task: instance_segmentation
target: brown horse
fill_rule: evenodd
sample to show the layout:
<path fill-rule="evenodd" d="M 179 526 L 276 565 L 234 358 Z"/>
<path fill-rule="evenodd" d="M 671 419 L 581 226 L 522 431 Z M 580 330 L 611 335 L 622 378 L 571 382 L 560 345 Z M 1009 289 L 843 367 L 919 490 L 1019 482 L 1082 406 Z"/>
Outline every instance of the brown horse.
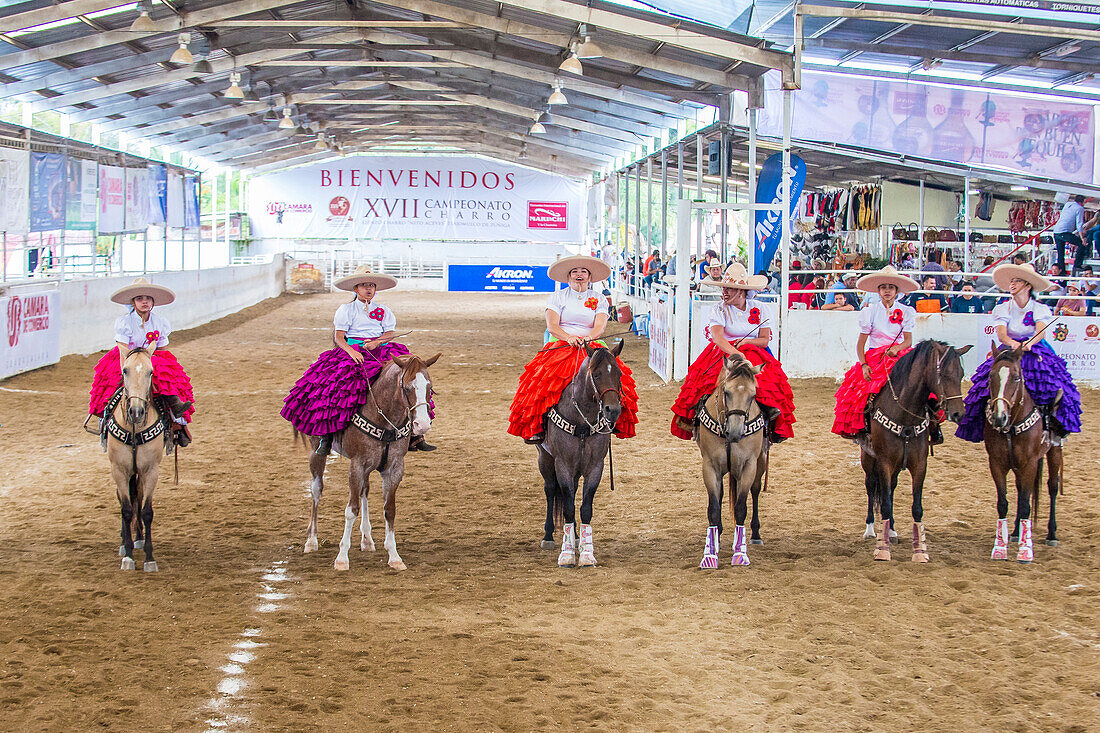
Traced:
<path fill-rule="evenodd" d="M 381 475 L 386 532 L 384 546 L 388 550 L 388 565 L 397 570 L 405 570 L 406 566 L 397 552 L 395 532 L 396 492 L 404 472 L 405 458 L 412 435 L 424 435 L 432 427 L 428 407 L 433 387 L 427 370 L 442 356 L 438 354 L 425 361 L 414 355 L 395 356 L 392 361 L 384 366 L 370 387 L 367 400 L 356 413 L 350 425 L 334 437 L 334 450 L 349 459 L 349 500 L 344 513 L 345 524 L 338 555 L 334 563 L 335 570 L 349 570 L 348 554 L 354 521 L 362 509 L 361 550 L 374 552 L 367 501 L 370 473 L 377 470 Z M 317 528 L 317 510 L 322 493 L 326 458 L 314 451 L 321 438 L 313 436 L 310 441 L 314 450 L 310 457 L 312 509 L 304 552 L 309 553 L 318 549 Z"/>
<path fill-rule="evenodd" d="M 708 492 L 708 533 L 703 558 L 699 567 L 705 569 L 717 568 L 722 520 L 723 480 L 728 473 L 730 480 L 730 504 L 736 522 L 733 549 L 732 566 L 749 566 L 745 529 L 748 494 L 752 494 L 753 512 L 751 524 L 752 544 L 763 544 L 759 532 L 758 500 L 767 466 L 769 443 L 766 430 L 768 418 L 756 401 L 757 377 L 763 366 L 753 366 L 744 356 L 738 354 L 726 357 L 714 391 L 702 404 L 697 412 L 696 438 L 702 459 L 703 480 Z"/>
<path fill-rule="evenodd" d="M 111 474 L 116 484 L 122 523 L 121 570 L 135 569 L 133 553 L 135 546 L 145 552 L 144 572 L 153 572 L 159 570 L 153 555 L 151 532 L 153 513 L 152 499 L 157 482 L 159 465 L 165 453 L 165 423 L 152 397 L 153 366 L 150 354 L 140 347 L 127 353 L 122 366 L 122 388 L 105 408 L 105 448 L 111 464 Z M 143 539 L 135 541 L 135 535 Z"/>
<path fill-rule="evenodd" d="M 873 559 L 890 561 L 890 534 L 893 524 L 893 496 L 901 470 L 908 469 L 912 478 L 913 562 L 928 563 L 929 557 L 923 525 L 922 493 L 931 445 L 930 436 L 929 395 L 935 394 L 937 406 L 945 410 L 950 420 L 957 423 L 964 410 L 961 388 L 963 373 L 961 356 L 971 350 L 969 345 L 959 349 L 939 341 L 925 340 L 901 357 L 893 367 L 885 385 L 869 403 L 869 435 L 860 441 L 862 465 L 868 497 L 868 524 L 875 522 L 873 512 L 877 507 L 882 523 Z"/>
<path fill-rule="evenodd" d="M 1055 511 L 1056 497 L 1062 485 L 1063 453 L 1060 441 L 1053 440 L 1046 429 L 1040 412 L 1026 388 L 1021 367 L 1022 348 L 997 350 L 994 344 L 994 358 L 990 368 L 989 384 L 990 396 L 987 404 L 984 437 L 992 477 L 996 486 L 998 519 L 995 542 L 991 555 L 992 560 L 1007 560 L 1009 536 L 1007 517 L 1008 506 L 1006 477 L 1009 470 L 1014 471 L 1017 491 L 1017 509 L 1013 534 L 1018 536 L 1017 562 L 1026 563 L 1033 561 L 1032 523 L 1038 521 L 1038 505 L 1044 458 L 1049 462 L 1048 490 L 1050 499 L 1050 512 L 1046 542 L 1048 546 L 1057 546 Z M 1060 392 L 1050 409 L 1056 410 L 1060 398 Z"/>

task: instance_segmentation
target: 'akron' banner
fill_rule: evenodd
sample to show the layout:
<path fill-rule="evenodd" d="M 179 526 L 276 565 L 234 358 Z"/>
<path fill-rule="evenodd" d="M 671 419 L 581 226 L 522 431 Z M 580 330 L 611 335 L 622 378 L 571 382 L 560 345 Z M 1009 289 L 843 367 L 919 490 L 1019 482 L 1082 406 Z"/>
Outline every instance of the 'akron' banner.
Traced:
<path fill-rule="evenodd" d="M 782 237 L 782 220 L 780 212 L 772 211 L 756 211 L 754 219 L 755 245 L 755 268 L 757 273 L 768 272 Z M 756 204 L 782 204 L 782 153 L 777 153 L 768 158 L 762 166 L 757 186 Z M 799 199 L 806 177 L 806 164 L 799 156 L 791 154 L 790 159 L 790 187 L 790 210 L 787 216 L 792 216 L 797 208 Z"/>
<path fill-rule="evenodd" d="M 555 283 L 547 276 L 548 266 L 512 265 L 448 265 L 448 290 L 452 292 L 553 292 Z"/>
<path fill-rule="evenodd" d="M 428 239 L 483 241 L 581 242 L 584 230 L 583 185 L 567 178 L 493 160 L 470 157 L 412 157 L 354 156 L 258 177 L 250 182 L 248 208 L 254 235 L 263 238 Z"/>

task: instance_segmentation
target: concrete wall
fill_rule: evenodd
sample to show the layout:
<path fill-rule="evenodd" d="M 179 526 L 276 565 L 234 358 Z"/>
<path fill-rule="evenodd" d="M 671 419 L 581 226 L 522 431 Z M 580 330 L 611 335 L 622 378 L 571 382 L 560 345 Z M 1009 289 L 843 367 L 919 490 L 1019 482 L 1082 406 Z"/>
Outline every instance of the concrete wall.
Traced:
<path fill-rule="evenodd" d="M 155 306 L 170 322 L 174 331 L 191 328 L 225 316 L 284 292 L 285 286 L 285 272 L 284 259 L 278 255 L 271 263 L 153 274 L 148 277 L 152 282 L 172 288 L 177 293 L 177 300 L 168 306 Z M 68 281 L 60 284 L 61 354 L 87 354 L 110 348 L 113 344 L 113 325 L 116 318 L 123 313 L 122 307 L 109 301 L 111 293 L 134 280 L 133 276 Z"/>

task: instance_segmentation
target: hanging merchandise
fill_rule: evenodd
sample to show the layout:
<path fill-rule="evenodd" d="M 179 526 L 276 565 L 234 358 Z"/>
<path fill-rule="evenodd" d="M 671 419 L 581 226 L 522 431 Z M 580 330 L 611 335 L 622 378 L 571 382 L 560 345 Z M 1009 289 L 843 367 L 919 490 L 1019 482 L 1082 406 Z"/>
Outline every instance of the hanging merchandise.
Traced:
<path fill-rule="evenodd" d="M 994 205 L 994 200 L 991 192 L 981 192 L 978 197 L 977 204 L 975 208 L 975 217 L 979 219 L 987 222 L 992 220 Z"/>
<path fill-rule="evenodd" d="M 1049 228 L 1057 222 L 1059 214 L 1059 208 L 1055 202 L 1035 200 L 1018 200 L 1011 203 L 1007 219 L 1009 229 L 1014 233 L 1037 229 L 1041 230 Z"/>
<path fill-rule="evenodd" d="M 845 229 L 852 231 L 877 229 L 880 223 L 881 193 L 881 186 L 877 184 L 853 185 L 849 192 L 849 199 L 848 214 Z"/>

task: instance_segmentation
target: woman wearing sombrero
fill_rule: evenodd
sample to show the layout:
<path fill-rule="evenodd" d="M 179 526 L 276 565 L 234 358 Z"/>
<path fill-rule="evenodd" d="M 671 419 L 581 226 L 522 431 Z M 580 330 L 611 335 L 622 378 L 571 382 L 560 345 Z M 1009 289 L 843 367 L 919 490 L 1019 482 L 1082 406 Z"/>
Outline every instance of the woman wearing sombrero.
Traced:
<path fill-rule="evenodd" d="M 1034 294 L 1050 288 L 1052 283 L 1034 270 L 1030 264 L 1019 265 L 1005 264 L 995 268 L 992 275 L 997 287 L 1011 295 L 1010 299 L 996 306 L 991 313 L 999 342 L 1010 349 L 1022 348 L 1021 366 L 1026 387 L 1033 401 L 1047 412 L 1060 391 L 1062 396 L 1052 415 L 1051 428 L 1059 438 L 1080 431 L 1080 395 L 1064 360 L 1055 352 L 1043 337 L 1043 332 L 1053 317 L 1050 308 L 1034 299 Z M 971 376 L 972 386 L 965 399 L 965 414 L 956 431 L 957 437 L 973 442 L 981 442 L 984 437 L 985 409 L 989 396 L 989 377 L 993 354 Z"/>
<path fill-rule="evenodd" d="M 315 451 L 320 455 L 328 455 L 331 450 L 333 435 L 347 427 L 358 408 L 367 401 L 369 384 L 393 356 L 409 354 L 408 348 L 392 340 L 396 333 L 396 316 L 387 306 L 372 301 L 377 291 L 395 288 L 398 282 L 390 276 L 372 273 L 369 267 L 361 266 L 351 275 L 335 281 L 334 286 L 338 289 L 355 293 L 353 299 L 339 307 L 333 319 L 335 347 L 322 353 L 297 381 L 286 398 L 281 413 L 299 432 L 323 438 Z M 420 436 L 414 436 L 408 449 L 427 451 L 436 449 Z M 429 400 L 429 407 L 434 417 L 434 404 Z"/>
<path fill-rule="evenodd" d="M 749 275 L 743 265 L 735 262 L 720 277 L 713 275 L 701 281 L 700 285 L 721 288 L 721 302 L 711 307 L 706 316 L 706 333 L 710 342 L 691 366 L 672 409 L 675 415 L 670 429 L 674 436 L 687 440 L 694 436 L 696 408 L 701 398 L 714 390 L 726 356 L 741 353 L 752 365 L 764 367 L 757 376 L 757 400 L 769 415 L 769 440 L 775 444 L 793 436 L 794 410 L 793 396 L 788 379 L 780 363 L 770 352 L 769 345 L 777 318 L 771 304 L 755 298 L 751 292 L 766 287 L 767 279 L 764 275 Z"/>
<path fill-rule="evenodd" d="M 116 319 L 114 326 L 114 339 L 117 345 L 106 353 L 95 366 L 93 381 L 90 391 L 89 413 L 102 419 L 105 406 L 122 384 L 121 367 L 127 355 L 133 349 L 144 348 L 151 354 L 153 369 L 153 392 L 162 397 L 171 411 L 175 427 L 173 440 L 177 446 L 186 447 L 191 441 L 191 435 L 186 426 L 195 411 L 192 406 L 193 394 L 190 380 L 172 353 L 167 349 L 171 327 L 167 319 L 154 311 L 154 306 L 166 306 L 175 300 L 175 293 L 169 288 L 151 283 L 145 278 L 137 278 L 132 284 L 119 289 L 110 298 L 112 302 L 128 307 L 127 312 Z"/>
<path fill-rule="evenodd" d="M 551 338 L 525 368 L 511 406 L 508 432 L 534 444 L 542 443 L 545 428 L 544 424 L 546 412 L 556 404 L 586 357 L 585 344 L 600 347 L 607 347 L 601 339 L 609 318 L 610 300 L 592 285 L 608 278 L 611 272 L 608 265 L 598 258 L 577 255 L 560 259 L 548 268 L 549 277 L 568 286 L 553 293 L 548 299 L 545 310 L 546 325 Z M 637 392 L 631 370 L 622 361 L 617 360 L 622 376 L 621 414 L 613 432 L 622 439 L 634 436 L 637 422 Z"/>
<path fill-rule="evenodd" d="M 857 281 L 856 287 L 864 292 L 876 294 L 880 298 L 859 312 L 859 335 L 856 348 L 859 361 L 848 370 L 836 395 L 835 417 L 831 432 L 847 438 L 853 438 L 866 429 L 864 411 L 869 398 L 881 390 L 895 362 L 912 347 L 912 333 L 916 320 L 916 311 L 911 307 L 898 301 L 899 292 L 908 293 L 919 288 L 916 282 L 898 272 L 891 266 L 886 266 L 877 272 L 864 276 Z M 942 440 L 942 436 L 938 437 L 938 421 L 932 420 L 933 440 Z"/>

